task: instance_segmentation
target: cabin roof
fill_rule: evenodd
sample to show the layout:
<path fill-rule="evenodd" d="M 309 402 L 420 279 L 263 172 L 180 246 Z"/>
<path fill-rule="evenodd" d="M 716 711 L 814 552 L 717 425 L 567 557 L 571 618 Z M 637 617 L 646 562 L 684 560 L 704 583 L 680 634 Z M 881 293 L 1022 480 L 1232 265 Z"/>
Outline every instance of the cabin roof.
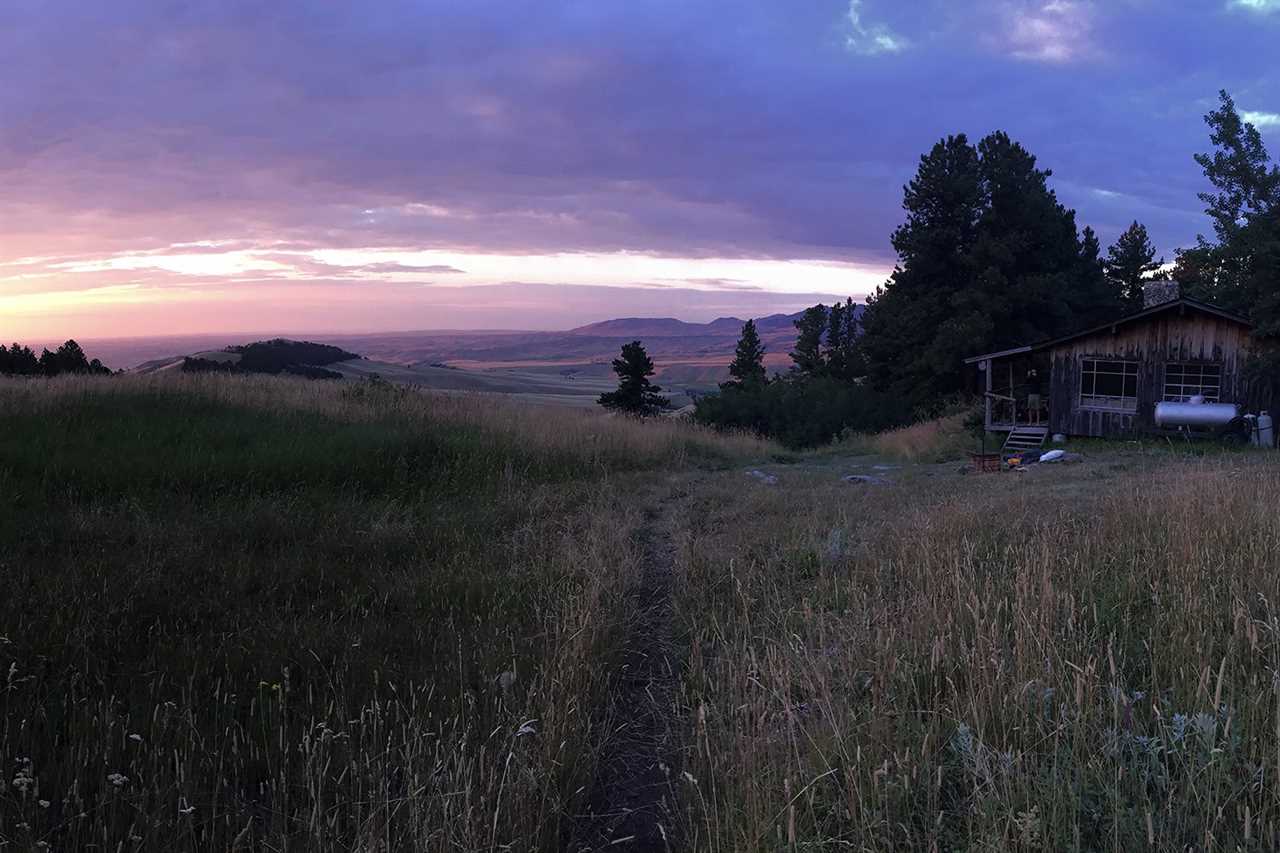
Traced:
<path fill-rule="evenodd" d="M 1081 338 L 1087 337 L 1151 318 L 1175 309 L 1205 314 L 1252 328 L 1252 322 L 1243 316 L 1194 299 L 1179 297 L 1110 322 L 1032 344 L 966 358 L 963 363 L 972 364 L 980 361 L 1045 350 Z"/>

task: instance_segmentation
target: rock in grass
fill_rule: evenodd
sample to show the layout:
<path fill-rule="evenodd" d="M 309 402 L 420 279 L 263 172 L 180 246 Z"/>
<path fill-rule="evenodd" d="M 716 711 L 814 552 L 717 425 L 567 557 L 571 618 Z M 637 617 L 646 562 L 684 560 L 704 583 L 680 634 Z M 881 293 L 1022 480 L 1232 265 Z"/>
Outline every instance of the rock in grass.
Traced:
<path fill-rule="evenodd" d="M 757 469 L 753 469 L 746 472 L 748 476 L 754 477 L 767 485 L 775 485 L 778 479 L 774 476 L 766 473 Z"/>
<path fill-rule="evenodd" d="M 843 476 L 842 480 L 851 483 L 860 483 L 870 485 L 886 485 L 892 482 L 885 478 L 872 475 L 854 474 Z"/>

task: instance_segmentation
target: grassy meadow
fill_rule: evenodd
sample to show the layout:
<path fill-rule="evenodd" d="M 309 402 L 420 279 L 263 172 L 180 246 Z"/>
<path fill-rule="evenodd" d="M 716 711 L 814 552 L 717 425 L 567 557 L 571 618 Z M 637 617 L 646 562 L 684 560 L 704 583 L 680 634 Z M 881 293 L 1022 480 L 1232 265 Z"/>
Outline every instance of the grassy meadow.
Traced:
<path fill-rule="evenodd" d="M 637 565 L 633 535 L 640 511 L 628 497 L 649 470 L 723 465 L 768 447 L 749 438 L 729 442 L 674 423 L 643 424 L 569 410 L 541 410 L 468 397 L 427 397 L 385 385 L 181 375 L 0 382 L 0 824 L 0 848 L 73 850 L 427 850 L 558 849 L 593 773 L 593 752 L 625 597 Z"/>
<path fill-rule="evenodd" d="M 160 375 L 0 382 L 0 850 L 578 851 L 579 828 L 615 733 L 611 714 L 646 566 L 661 551 L 668 577 L 672 687 L 652 692 L 666 725 L 673 804 L 663 821 L 673 851 L 1275 850 L 1280 846 L 1280 466 L 1267 453 L 1188 454 L 1097 446 L 1081 465 L 963 477 L 948 463 L 959 421 L 859 440 L 856 458 L 836 449 L 801 457 L 748 437 L 717 436 L 669 419 L 643 423 L 587 412 L 404 391 L 382 383 L 212 376 Z M 879 460 L 889 485 L 846 484 L 839 475 Z"/>
<path fill-rule="evenodd" d="M 680 537 L 677 603 L 689 644 L 679 715 L 690 722 L 683 793 L 689 849 L 709 851 L 838 850 L 1273 850 L 1280 847 L 1280 496 L 1277 463 L 1248 453 L 1191 459 L 1155 452 L 1142 458 L 1020 474 L 973 475 L 948 485 L 899 485 L 859 492 L 811 477 L 735 499 L 731 485 L 704 490 Z"/>

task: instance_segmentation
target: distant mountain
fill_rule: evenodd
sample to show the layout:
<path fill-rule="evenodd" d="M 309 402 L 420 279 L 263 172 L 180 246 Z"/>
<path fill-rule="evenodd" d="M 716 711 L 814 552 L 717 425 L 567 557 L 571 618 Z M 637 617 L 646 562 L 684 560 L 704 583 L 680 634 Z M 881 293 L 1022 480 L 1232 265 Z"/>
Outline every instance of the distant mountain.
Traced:
<path fill-rule="evenodd" d="M 670 337 L 735 335 L 739 334 L 744 321 L 736 318 L 720 318 L 708 323 L 692 323 L 672 318 L 620 318 L 595 323 L 569 330 L 566 334 L 572 335 L 602 337 Z"/>
<path fill-rule="evenodd" d="M 672 318 L 626 318 L 612 319 L 575 328 L 563 334 L 571 335 L 614 338 L 629 337 L 633 338 L 729 336 L 738 338 L 745 320 L 735 317 L 722 317 L 707 323 L 693 323 Z M 793 314 L 776 314 L 754 319 L 758 330 L 762 334 L 776 332 L 794 333 L 794 322 L 802 316 L 801 312 Z M 856 305 L 856 312 L 859 317 L 866 306 Z"/>
<path fill-rule="evenodd" d="M 473 371 L 519 371 L 524 378 L 530 371 L 549 376 L 574 376 L 579 383 L 588 377 L 613 381 L 609 366 L 624 343 L 640 339 L 655 362 L 659 381 L 665 385 L 706 391 L 725 378 L 744 320 L 734 317 L 722 317 L 703 324 L 671 318 L 615 318 L 559 332 L 507 331 L 436 331 L 310 336 L 315 341 L 338 346 L 351 353 L 360 353 L 369 361 L 412 369 L 433 368 L 431 384 L 473 382 L 468 376 L 435 376 L 442 365 Z M 754 320 L 766 351 L 765 363 L 770 371 L 785 371 L 790 365 L 789 354 L 795 343 L 797 313 L 765 316 Z M 196 358 L 224 361 L 239 357 L 236 346 L 216 351 L 203 347 L 189 354 Z M 182 368 L 182 354 L 150 361 L 136 368 L 143 371 Z M 387 369 L 348 361 L 342 371 Z M 300 364 L 315 364 L 299 358 Z"/>

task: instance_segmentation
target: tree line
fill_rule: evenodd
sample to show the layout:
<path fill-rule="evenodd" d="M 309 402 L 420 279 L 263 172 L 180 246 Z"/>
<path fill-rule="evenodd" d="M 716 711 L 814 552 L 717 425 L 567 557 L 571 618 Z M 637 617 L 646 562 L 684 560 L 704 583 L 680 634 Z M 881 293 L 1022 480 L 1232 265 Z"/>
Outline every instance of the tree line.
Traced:
<path fill-rule="evenodd" d="M 997 351 L 1103 324 L 1143 308 L 1143 286 L 1156 278 L 1176 278 L 1185 294 L 1249 316 L 1255 323 L 1252 376 L 1280 396 L 1280 169 L 1273 163 L 1256 128 L 1242 119 L 1225 90 L 1216 109 L 1205 116 L 1214 152 L 1195 156 L 1215 192 L 1199 194 L 1214 228 L 1214 238 L 1199 237 L 1194 247 L 1178 251 L 1170 272 L 1156 252 L 1145 227 L 1135 220 L 1104 253 L 1093 229 L 1077 227 L 1075 211 L 1064 206 L 1048 183 L 1053 171 L 1039 167 L 1033 155 L 1003 132 L 994 132 L 973 145 L 964 134 L 945 137 L 920 159 L 916 174 L 904 188 L 905 221 L 890 236 L 898 258 L 892 275 L 861 307 L 851 303 L 812 306 L 795 321 L 797 337 L 788 372 L 767 376 L 763 347 L 753 321 L 746 322 L 720 393 L 696 400 L 695 420 L 721 428 L 747 429 L 799 447 L 821 444 L 847 430 L 875 431 L 936 414 L 973 394 L 962 360 L 975 353 Z M 600 403 L 627 412 L 632 401 L 661 390 L 647 381 L 653 367 L 638 340 L 614 367 L 638 389 Z"/>
<path fill-rule="evenodd" d="M 248 344 L 227 347 L 222 351 L 238 355 L 237 359 L 223 360 L 192 356 L 184 357 L 180 370 L 191 373 L 276 374 L 284 373 L 315 379 L 341 379 L 343 374 L 323 366 L 341 362 L 360 359 L 359 355 L 331 345 L 277 338 Z"/>
<path fill-rule="evenodd" d="M 65 374 L 111 374 L 111 370 L 103 365 L 97 358 L 90 360 L 76 341 L 70 339 L 53 351 L 46 349 L 37 357 L 32 349 L 15 342 L 7 348 L 0 344 L 0 375 L 49 377 Z"/>

